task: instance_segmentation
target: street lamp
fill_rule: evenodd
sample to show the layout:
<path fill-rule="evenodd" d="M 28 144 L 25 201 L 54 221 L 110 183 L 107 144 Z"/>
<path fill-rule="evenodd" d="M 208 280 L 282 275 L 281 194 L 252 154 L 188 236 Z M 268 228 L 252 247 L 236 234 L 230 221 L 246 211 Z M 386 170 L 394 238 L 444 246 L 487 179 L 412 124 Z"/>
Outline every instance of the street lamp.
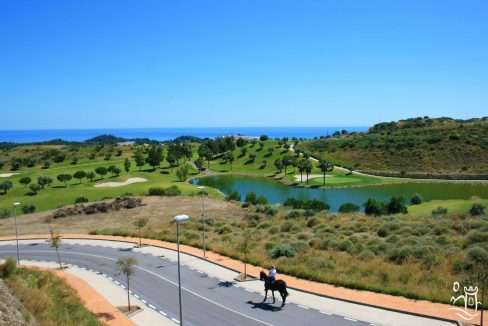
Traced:
<path fill-rule="evenodd" d="M 179 298 L 179 305 L 180 321 L 180 325 L 183 325 L 182 309 L 181 290 L 181 286 L 180 265 L 180 260 L 179 239 L 179 223 L 189 218 L 188 215 L 181 214 L 174 217 L 174 218 L 176 222 L 177 229 L 176 233 L 177 243 L 177 247 L 178 267 L 178 278 Z"/>
<path fill-rule="evenodd" d="M 203 257 L 207 256 L 206 255 L 206 251 L 205 234 L 205 225 L 206 227 L 205 218 L 205 210 L 204 201 L 205 187 L 203 186 L 198 186 L 197 188 L 201 190 L 202 196 L 201 205 L 202 203 L 202 210 L 203 228 L 203 233 L 202 237 L 203 245 Z"/>
<path fill-rule="evenodd" d="M 16 209 L 20 204 L 19 202 L 15 202 L 13 203 L 14 209 L 14 215 L 15 227 L 16 237 L 17 255 L 17 265 L 21 266 L 20 265 L 20 257 L 19 246 L 18 235 L 18 231 L 16 215 Z"/>

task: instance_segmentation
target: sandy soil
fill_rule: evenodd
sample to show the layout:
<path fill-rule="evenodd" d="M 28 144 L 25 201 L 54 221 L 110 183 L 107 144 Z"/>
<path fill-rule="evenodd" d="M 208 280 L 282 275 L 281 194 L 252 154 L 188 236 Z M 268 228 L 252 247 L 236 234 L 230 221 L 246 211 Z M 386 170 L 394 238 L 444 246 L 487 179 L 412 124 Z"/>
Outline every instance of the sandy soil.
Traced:
<path fill-rule="evenodd" d="M 95 187 L 119 187 L 128 185 L 134 183 L 142 182 L 146 182 L 147 180 L 148 179 L 137 177 L 133 178 L 130 178 L 123 182 L 108 182 L 96 184 Z"/>
<path fill-rule="evenodd" d="M 306 174 L 303 174 L 303 181 L 306 181 L 307 179 L 319 178 L 317 177 L 323 178 L 323 175 L 321 174 L 309 174 L 308 178 Z M 300 175 L 294 175 L 295 181 L 299 181 L 301 180 Z M 324 177 L 328 178 L 329 177 L 334 177 L 331 175 L 327 175 Z"/>
<path fill-rule="evenodd" d="M 0 176 L 0 178 L 12 177 L 11 176 L 19 174 L 20 173 L 1 173 Z"/>

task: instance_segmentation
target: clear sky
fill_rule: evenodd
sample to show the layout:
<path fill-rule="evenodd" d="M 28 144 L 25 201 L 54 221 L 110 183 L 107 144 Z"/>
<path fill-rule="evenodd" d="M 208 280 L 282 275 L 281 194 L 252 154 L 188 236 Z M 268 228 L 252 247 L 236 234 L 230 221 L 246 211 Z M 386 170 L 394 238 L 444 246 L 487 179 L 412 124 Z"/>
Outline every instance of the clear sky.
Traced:
<path fill-rule="evenodd" d="M 459 118 L 487 116 L 488 112 L 488 1 L 462 0 L 381 1 L 271 0 L 201 0 L 189 1 L 152 0 L 6 1 L 0 3 L 0 129 L 38 129 L 209 126 L 368 126 L 378 122 L 418 116 L 448 116 Z"/>

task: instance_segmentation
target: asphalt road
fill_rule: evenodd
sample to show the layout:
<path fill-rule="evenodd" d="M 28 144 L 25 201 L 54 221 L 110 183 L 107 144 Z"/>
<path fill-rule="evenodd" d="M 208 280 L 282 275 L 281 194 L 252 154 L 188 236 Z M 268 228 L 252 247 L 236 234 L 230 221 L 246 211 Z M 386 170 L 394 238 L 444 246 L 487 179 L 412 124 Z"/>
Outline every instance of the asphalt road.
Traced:
<path fill-rule="evenodd" d="M 181 265 L 182 283 L 183 320 L 185 325 L 305 325 L 309 326 L 318 325 L 368 325 L 368 323 L 347 319 L 342 316 L 324 314 L 320 311 L 291 303 L 287 303 L 284 308 L 280 308 L 282 302 L 277 300 L 275 304 L 262 304 L 263 295 L 240 288 L 236 282 L 225 282 L 183 265 Z M 128 256 L 136 258 L 139 262 L 135 274 L 131 279 L 131 289 L 134 294 L 147 303 L 154 309 L 164 314 L 175 321 L 179 320 L 177 276 L 177 267 L 176 263 L 164 257 L 159 257 L 126 249 L 81 245 L 66 244 L 59 250 L 63 263 L 75 265 L 101 273 L 126 287 L 126 278 L 122 275 L 116 275 L 115 262 L 119 257 Z M 56 252 L 45 243 L 20 245 L 21 259 L 57 261 Z M 16 245 L 1 245 L 0 250 L 0 259 L 10 256 L 16 256 Z M 271 302 L 270 297 L 269 293 L 267 302 Z"/>

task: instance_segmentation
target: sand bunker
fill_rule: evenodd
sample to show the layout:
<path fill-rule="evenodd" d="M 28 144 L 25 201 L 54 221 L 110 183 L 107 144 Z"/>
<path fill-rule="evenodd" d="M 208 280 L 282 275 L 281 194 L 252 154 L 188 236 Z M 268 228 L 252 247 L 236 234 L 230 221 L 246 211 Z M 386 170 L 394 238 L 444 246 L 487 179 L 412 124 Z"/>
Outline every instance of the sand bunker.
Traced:
<path fill-rule="evenodd" d="M 134 183 L 142 182 L 146 182 L 147 180 L 148 179 L 137 177 L 133 178 L 130 178 L 127 180 L 123 182 L 109 182 L 97 184 L 96 183 L 95 187 L 119 187 L 128 185 Z"/>
<path fill-rule="evenodd" d="M 319 178 L 323 178 L 323 175 L 321 174 L 309 174 L 308 179 Z M 300 181 L 301 179 L 300 175 L 294 175 L 295 181 Z M 305 174 L 303 174 L 303 181 L 306 181 L 307 179 L 307 175 Z M 325 175 L 326 178 L 331 177 L 333 177 L 333 175 Z"/>
<path fill-rule="evenodd" d="M 2 173 L 1 175 L 0 173 L 0 178 L 4 178 L 14 176 L 12 175 L 20 174 L 18 173 Z"/>

